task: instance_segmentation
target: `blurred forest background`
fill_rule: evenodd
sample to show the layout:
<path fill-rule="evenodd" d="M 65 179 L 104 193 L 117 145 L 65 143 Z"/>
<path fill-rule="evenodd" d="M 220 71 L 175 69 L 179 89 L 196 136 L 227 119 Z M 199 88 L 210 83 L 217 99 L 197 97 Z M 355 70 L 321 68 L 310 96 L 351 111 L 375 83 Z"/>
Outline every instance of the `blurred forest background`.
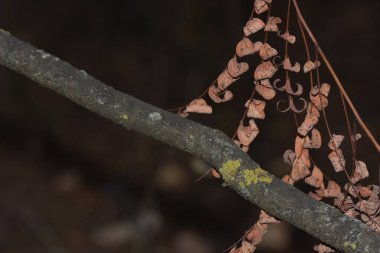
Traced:
<path fill-rule="evenodd" d="M 257 218 L 258 209 L 227 188 L 222 187 L 222 181 L 207 177 L 194 185 L 193 181 L 208 169 L 208 165 L 197 159 L 153 140 L 122 128 L 76 105 L 64 98 L 3 67 L 0 67 L 0 251 L 4 253 L 38 252 L 57 253 L 170 252 L 193 253 L 221 252 L 238 240 Z M 112 1 L 88 0 L 1 0 L 0 5 L 0 27 L 21 39 L 54 55 L 87 72 L 103 82 L 131 95 L 162 108 L 170 108 L 185 104 L 203 92 L 225 67 L 242 35 L 242 28 L 250 14 L 253 0 L 116 0 Z M 380 60 L 379 1 L 333 0 L 326 1 L 300 0 L 300 5 L 311 27 L 340 76 L 356 106 L 376 138 L 380 140 L 378 64 Z M 251 149 L 252 158 L 279 177 L 289 172 L 289 168 L 282 163 L 282 154 L 285 149 L 292 148 L 296 132 L 291 114 L 277 112 L 273 101 L 268 107 L 267 119 L 260 123 L 261 133 Z M 249 97 L 253 83 L 249 74 L 231 88 L 237 98 L 225 105 L 214 106 L 215 112 L 212 116 L 190 116 L 195 120 L 209 126 L 218 128 L 232 135 L 244 111 L 243 104 Z M 287 224 L 282 224 L 271 229 L 257 252 L 312 252 L 312 245 L 319 241 Z M 360 143 L 359 154 L 362 160 L 367 161 L 372 174 L 367 183 L 379 183 L 379 158 L 365 137 Z M 338 99 L 331 99 L 328 114 L 335 133 L 346 133 L 342 110 Z M 287 0 L 274 0 L 273 15 L 285 16 Z M 333 83 L 325 70 L 321 80 Z M 294 53 L 301 56 L 295 60 L 302 62 L 306 59 L 303 53 Z M 325 171 L 332 171 L 332 167 L 326 163 Z M 334 85 L 333 96 L 338 96 L 337 89 Z M 326 154 L 321 154 L 320 159 L 327 161 Z"/>

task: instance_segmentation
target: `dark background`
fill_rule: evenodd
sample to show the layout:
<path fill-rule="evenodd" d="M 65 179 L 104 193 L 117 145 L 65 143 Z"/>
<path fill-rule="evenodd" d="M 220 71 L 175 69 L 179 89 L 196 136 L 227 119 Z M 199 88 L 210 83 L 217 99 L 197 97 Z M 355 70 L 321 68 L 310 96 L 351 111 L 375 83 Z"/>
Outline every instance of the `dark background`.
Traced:
<path fill-rule="evenodd" d="M 208 169 L 207 165 L 197 159 L 141 135 L 128 131 L 76 105 L 62 97 L 1 66 L 0 71 L 0 250 L 5 253 L 62 252 L 183 252 L 187 253 L 220 252 L 238 240 L 257 218 L 258 210 L 230 190 L 221 186 L 221 181 L 207 177 L 198 183 L 192 182 Z M 250 13 L 252 0 L 140 0 L 112 1 L 36 0 L 32 1 L 2 0 L 0 4 L 0 27 L 19 38 L 56 56 L 87 72 L 102 81 L 122 91 L 162 108 L 170 108 L 187 103 L 204 91 L 226 65 L 242 35 L 242 29 Z M 311 27 L 341 78 L 353 101 L 376 138 L 380 139 L 378 111 L 380 107 L 378 69 L 380 59 L 379 2 L 375 0 L 357 1 L 327 1 L 305 0 L 299 2 Z M 291 114 L 277 112 L 274 102 L 268 104 L 267 119 L 259 124 L 261 134 L 251 148 L 252 157 L 279 177 L 291 170 L 281 162 L 282 151 L 292 147 L 296 132 Z M 214 106 L 215 114 L 210 116 L 190 116 L 195 120 L 220 129 L 232 135 L 244 111 L 243 104 L 248 99 L 252 84 L 251 75 L 246 75 L 231 88 L 237 98 L 229 104 Z M 312 245 L 319 242 L 291 226 L 284 224 L 272 228 L 256 252 L 312 252 Z M 367 162 L 372 176 L 365 183 L 379 183 L 379 157 L 367 139 L 363 138 L 358 151 L 360 159 Z M 334 133 L 347 133 L 337 89 L 334 85 L 328 115 Z M 287 0 L 274 0 L 273 14 L 284 17 Z M 338 179 L 326 160 L 326 154 L 322 151 L 314 155 L 320 159 L 326 173 Z M 302 50 L 293 50 L 294 58 L 301 62 L 306 61 Z M 322 79 L 332 83 L 330 76 L 322 69 Z M 291 29 L 298 31 L 294 23 Z"/>

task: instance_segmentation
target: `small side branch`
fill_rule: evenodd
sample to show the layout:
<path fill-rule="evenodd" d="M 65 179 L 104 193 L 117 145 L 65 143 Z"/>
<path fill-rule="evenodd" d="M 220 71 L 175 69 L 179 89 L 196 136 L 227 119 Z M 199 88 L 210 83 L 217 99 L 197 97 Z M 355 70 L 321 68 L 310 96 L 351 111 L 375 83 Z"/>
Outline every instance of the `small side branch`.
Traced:
<path fill-rule="evenodd" d="M 17 39 L 7 32 L 0 29 L 0 64 L 16 71 L 35 81 L 42 86 L 53 90 L 81 106 L 128 129 L 133 130 L 201 158 L 220 170 L 226 183 L 240 195 L 252 203 L 257 205 L 271 215 L 284 220 L 294 225 L 330 245 L 347 253 L 380 253 L 380 235 L 359 221 L 345 216 L 337 210 L 330 206 L 312 199 L 297 189 L 283 182 L 259 167 L 248 155 L 243 152 L 224 134 L 217 130 L 206 127 L 192 121 L 180 118 L 176 115 L 160 109 L 114 89 L 106 85 L 80 70 L 76 69 L 67 63 L 47 53 Z"/>

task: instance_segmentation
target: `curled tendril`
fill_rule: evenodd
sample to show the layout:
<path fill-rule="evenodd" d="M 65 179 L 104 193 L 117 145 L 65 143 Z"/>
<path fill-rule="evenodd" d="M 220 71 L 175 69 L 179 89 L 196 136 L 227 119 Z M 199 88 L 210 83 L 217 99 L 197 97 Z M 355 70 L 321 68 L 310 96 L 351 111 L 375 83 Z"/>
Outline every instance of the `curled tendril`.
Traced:
<path fill-rule="evenodd" d="M 286 101 L 285 100 L 281 100 L 277 102 L 276 106 L 277 110 L 284 113 L 284 112 L 288 112 L 290 110 L 296 113 L 302 113 L 305 109 L 306 111 L 307 105 L 307 101 L 305 99 L 301 98 L 298 99 L 304 103 L 304 104 L 302 108 L 298 110 L 294 103 L 293 97 L 291 96 L 289 96 L 289 104 L 287 108 L 285 109 L 281 109 L 280 107 L 281 103 L 286 103 Z"/>
<path fill-rule="evenodd" d="M 303 91 L 303 86 L 298 83 L 296 83 L 297 87 L 297 89 L 295 92 L 291 86 L 291 83 L 289 78 L 286 82 L 285 87 L 286 92 L 291 95 L 298 96 L 302 95 Z"/>
<path fill-rule="evenodd" d="M 284 91 L 285 89 L 285 85 L 281 87 L 278 86 L 278 83 L 281 82 L 281 79 L 276 79 L 273 83 L 274 88 L 279 91 Z"/>
<path fill-rule="evenodd" d="M 281 56 L 277 55 L 278 56 L 273 57 L 272 62 L 274 66 L 274 67 L 278 69 L 279 67 L 283 65 L 283 61 L 281 61 Z M 278 58 L 280 62 L 278 64 L 276 61 Z"/>

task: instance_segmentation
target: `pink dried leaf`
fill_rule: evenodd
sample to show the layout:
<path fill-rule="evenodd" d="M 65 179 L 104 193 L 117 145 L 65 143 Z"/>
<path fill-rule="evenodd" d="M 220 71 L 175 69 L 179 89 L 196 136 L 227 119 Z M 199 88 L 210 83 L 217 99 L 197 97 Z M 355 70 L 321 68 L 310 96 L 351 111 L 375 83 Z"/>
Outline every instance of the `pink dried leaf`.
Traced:
<path fill-rule="evenodd" d="M 269 32 L 277 32 L 279 31 L 278 27 L 278 23 L 279 25 L 282 21 L 281 18 L 277 17 L 269 17 L 269 18 L 265 26 L 264 31 Z"/>
<path fill-rule="evenodd" d="M 272 216 L 268 215 L 265 211 L 261 210 L 260 215 L 258 222 L 258 223 L 263 224 L 277 224 L 281 222 Z"/>
<path fill-rule="evenodd" d="M 317 194 L 314 192 L 310 191 L 308 194 L 308 196 L 309 196 L 315 200 L 319 201 L 323 199 L 323 197 L 318 194 Z"/>
<path fill-rule="evenodd" d="M 352 197 L 357 198 L 357 191 L 355 186 L 350 183 L 346 183 L 344 187 L 344 188 Z"/>
<path fill-rule="evenodd" d="M 284 162 L 290 165 L 293 165 L 294 161 L 296 157 L 296 155 L 294 151 L 289 149 L 284 152 L 283 158 Z"/>
<path fill-rule="evenodd" d="M 269 100 L 273 99 L 275 97 L 276 93 L 275 89 L 274 89 L 269 80 L 270 79 L 266 79 L 256 82 L 255 81 L 255 86 L 256 90 L 264 99 Z"/>
<path fill-rule="evenodd" d="M 296 157 L 302 156 L 301 155 L 304 149 L 303 145 L 304 143 L 304 138 L 302 138 L 298 136 L 297 136 L 295 140 L 295 153 Z"/>
<path fill-rule="evenodd" d="M 354 218 L 360 214 L 361 213 L 357 212 L 354 208 L 352 208 L 350 209 L 344 213 L 347 217 Z"/>
<path fill-rule="evenodd" d="M 345 137 L 343 135 L 339 135 L 333 134 L 329 143 L 328 142 L 328 146 L 331 150 L 335 150 L 339 148 Z"/>
<path fill-rule="evenodd" d="M 310 175 L 310 171 L 309 169 L 311 165 L 310 159 L 309 156 L 309 151 L 306 149 L 304 149 L 301 156 L 296 158 L 293 164 L 291 175 L 292 178 L 295 182 L 305 178 L 306 177 Z"/>
<path fill-rule="evenodd" d="M 311 101 L 320 111 L 328 106 L 328 97 L 331 86 L 329 84 L 325 83 L 323 84 L 322 84 L 320 90 L 318 86 L 314 86 L 310 93 L 310 99 Z"/>
<path fill-rule="evenodd" d="M 290 34 L 287 32 L 288 33 L 284 33 L 282 36 L 279 32 L 278 35 L 286 41 L 292 44 L 294 44 L 296 42 L 296 38 L 295 36 Z"/>
<path fill-rule="evenodd" d="M 263 0 L 255 0 L 254 5 L 255 12 L 258 14 L 264 13 L 264 12 L 268 11 L 269 7 L 267 2 Z"/>
<path fill-rule="evenodd" d="M 314 248 L 313 249 L 319 253 L 331 253 L 335 252 L 334 250 L 327 246 L 323 244 L 321 244 L 314 246 Z"/>
<path fill-rule="evenodd" d="M 288 58 L 286 58 L 283 63 L 283 66 L 285 70 L 287 70 L 298 73 L 301 69 L 301 66 L 297 61 L 294 65 L 294 67 L 291 63 L 290 59 Z"/>
<path fill-rule="evenodd" d="M 311 61 L 307 61 L 304 66 L 303 69 L 304 73 L 307 73 L 321 66 L 321 63 L 318 61 L 315 62 Z"/>
<path fill-rule="evenodd" d="M 320 113 L 316 106 L 312 103 L 308 103 L 307 112 L 310 114 L 315 116 L 319 118 L 320 117 Z"/>
<path fill-rule="evenodd" d="M 243 124 L 241 123 L 238 129 L 237 134 L 239 141 L 245 146 L 249 146 L 259 133 L 259 130 L 253 119 L 252 118 L 249 122 L 249 126 L 243 126 Z"/>
<path fill-rule="evenodd" d="M 374 193 L 369 187 L 359 186 L 358 187 L 358 191 L 361 197 L 366 198 L 367 198 L 374 194 Z"/>
<path fill-rule="evenodd" d="M 320 188 L 323 184 L 323 174 L 321 170 L 316 166 L 314 164 L 314 167 L 311 176 L 307 177 L 305 180 L 306 183 L 316 188 Z M 322 196 L 324 195 L 323 193 Z"/>
<path fill-rule="evenodd" d="M 318 149 L 321 147 L 322 141 L 321 135 L 319 131 L 315 128 L 313 128 L 311 132 L 312 136 L 311 138 L 308 136 L 307 135 L 304 144 L 304 148 L 313 149 Z"/>
<path fill-rule="evenodd" d="M 188 113 L 184 110 L 181 109 L 183 108 L 179 109 L 177 114 L 182 118 L 187 118 L 189 115 L 189 113 Z"/>
<path fill-rule="evenodd" d="M 303 88 L 300 84 L 296 83 L 297 87 L 297 89 L 298 90 L 294 91 L 291 85 L 291 82 L 289 77 L 286 81 L 285 85 L 285 89 L 288 94 L 295 96 L 300 96 L 303 92 Z"/>
<path fill-rule="evenodd" d="M 188 113 L 196 113 L 207 114 L 211 114 L 212 112 L 212 107 L 208 105 L 206 101 L 204 99 L 200 98 L 201 99 L 196 99 L 192 101 L 188 106 L 187 104 L 185 111 Z"/>
<path fill-rule="evenodd" d="M 294 185 L 295 182 L 294 181 L 291 177 L 290 175 L 285 175 L 284 177 L 283 175 L 282 181 L 290 185 Z"/>
<path fill-rule="evenodd" d="M 250 241 L 252 245 L 256 246 L 257 245 L 262 241 L 264 232 L 260 224 L 258 223 L 256 223 L 252 229 L 246 234 L 246 239 Z"/>
<path fill-rule="evenodd" d="M 236 78 L 237 78 L 247 71 L 249 69 L 249 65 L 248 64 L 244 62 L 238 63 L 236 57 L 234 57 L 229 61 L 228 65 L 228 69 L 227 67 L 229 73 L 231 77 Z"/>
<path fill-rule="evenodd" d="M 211 175 L 215 178 L 220 179 L 221 178 L 221 174 L 214 168 L 211 168 Z"/>
<path fill-rule="evenodd" d="M 340 195 L 334 199 L 334 205 L 340 209 L 344 213 L 351 209 L 355 207 L 355 205 L 351 197 L 349 196 L 345 197 L 345 195 L 343 194 L 341 195 Z"/>
<path fill-rule="evenodd" d="M 355 169 L 352 177 L 351 178 L 352 183 L 356 183 L 363 179 L 367 178 L 369 175 L 369 173 L 367 167 L 365 163 L 361 161 L 356 161 L 355 164 Z"/>
<path fill-rule="evenodd" d="M 368 215 L 370 218 L 374 217 L 378 215 L 380 211 L 380 203 L 378 200 L 377 202 L 364 200 L 361 200 L 356 204 L 355 209 L 357 210 Z"/>
<path fill-rule="evenodd" d="M 328 157 L 330 160 L 334 168 L 337 173 L 342 171 L 345 169 L 346 161 L 343 155 L 343 153 L 341 149 L 337 149 L 336 151 L 332 151 L 329 155 Z"/>
<path fill-rule="evenodd" d="M 267 60 L 277 55 L 278 53 L 278 52 L 275 48 L 271 47 L 269 43 L 264 43 L 261 47 L 259 51 L 259 54 L 262 59 L 266 61 Z"/>
<path fill-rule="evenodd" d="M 231 91 L 227 90 L 226 90 L 223 92 L 221 92 L 219 88 L 213 85 L 209 87 L 208 93 L 209 97 L 216 103 L 222 103 L 230 101 L 233 97 L 233 93 Z M 222 96 L 224 97 L 221 97 Z"/>
<path fill-rule="evenodd" d="M 304 121 L 303 122 L 297 130 L 300 135 L 305 136 L 309 133 L 312 128 L 318 123 L 319 119 L 318 117 L 312 114 L 308 113 L 307 114 Z"/>
<path fill-rule="evenodd" d="M 245 36 L 248 36 L 253 34 L 259 31 L 265 27 L 265 23 L 260 19 L 258 18 L 254 18 L 248 21 L 243 29 Z"/>
<path fill-rule="evenodd" d="M 264 110 L 266 106 L 266 105 L 265 101 L 254 99 L 253 100 L 249 100 L 245 103 L 245 107 L 248 108 L 247 117 L 251 118 L 260 119 L 265 119 L 265 114 Z"/>
<path fill-rule="evenodd" d="M 255 251 L 256 247 L 249 242 L 244 240 L 242 243 L 242 245 L 234 252 L 237 253 L 253 253 Z"/>
<path fill-rule="evenodd" d="M 269 79 L 273 77 L 273 75 L 277 72 L 277 68 L 275 67 L 271 61 L 265 61 L 267 62 L 262 62 L 262 63 L 258 65 L 254 73 L 254 78 L 256 81 L 265 79 Z"/>
<path fill-rule="evenodd" d="M 258 42 L 252 43 L 250 39 L 249 38 L 245 38 L 239 42 L 236 47 L 236 53 L 239 57 L 243 57 L 248 55 L 252 55 L 259 51 L 263 43 L 262 42 Z"/>
<path fill-rule="evenodd" d="M 324 197 L 333 198 L 335 198 L 342 194 L 340 186 L 334 181 L 333 180 L 329 180 L 328 185 L 324 192 Z"/>
<path fill-rule="evenodd" d="M 229 74 L 228 69 L 225 69 L 219 76 L 217 80 L 218 88 L 222 91 L 228 88 L 231 84 L 237 80 L 237 79 L 234 78 Z"/>

